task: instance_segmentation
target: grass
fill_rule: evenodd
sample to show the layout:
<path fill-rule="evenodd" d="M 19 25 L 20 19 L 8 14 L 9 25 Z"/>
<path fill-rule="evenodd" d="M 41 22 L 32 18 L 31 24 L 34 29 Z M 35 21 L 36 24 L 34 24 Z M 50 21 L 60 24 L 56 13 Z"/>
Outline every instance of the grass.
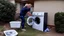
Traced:
<path fill-rule="evenodd" d="M 36 35 L 44 33 L 34 29 L 26 24 L 25 27 L 26 25 L 25 29 L 26 27 L 26 31 L 24 32 L 20 30 L 17 30 L 18 34 L 19 32 L 18 36 L 38 36 Z M 0 32 L 3 28 L 3 26 L 0 26 Z"/>
<path fill-rule="evenodd" d="M 4 29 L 3 26 L 0 26 L 0 31 L 2 31 Z"/>
<path fill-rule="evenodd" d="M 18 36 L 37 36 L 35 35 L 43 33 L 39 31 L 34 29 L 27 25 L 26 26 L 26 31 L 24 32 L 20 30 L 19 31 L 18 30 L 19 34 Z"/>

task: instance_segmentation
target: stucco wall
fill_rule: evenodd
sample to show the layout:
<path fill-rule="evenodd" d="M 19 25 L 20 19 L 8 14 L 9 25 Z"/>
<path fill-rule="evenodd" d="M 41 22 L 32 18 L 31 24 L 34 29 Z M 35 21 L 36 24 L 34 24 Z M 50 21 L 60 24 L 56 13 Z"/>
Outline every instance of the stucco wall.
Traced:
<path fill-rule="evenodd" d="M 35 1 L 34 6 L 34 11 L 38 12 L 37 11 L 41 12 L 39 11 L 43 12 L 47 12 L 48 14 L 48 24 L 54 25 L 54 14 L 57 12 L 62 12 L 60 11 L 64 12 L 64 1 Z"/>
<path fill-rule="evenodd" d="M 20 3 L 16 3 L 16 13 L 20 13 Z M 15 4 L 15 0 L 7 0 L 10 2 L 14 4 Z"/>
<path fill-rule="evenodd" d="M 20 5 L 20 3 L 16 3 L 16 7 L 17 5 L 16 9 L 16 13 L 20 13 L 20 8 L 21 10 Z"/>

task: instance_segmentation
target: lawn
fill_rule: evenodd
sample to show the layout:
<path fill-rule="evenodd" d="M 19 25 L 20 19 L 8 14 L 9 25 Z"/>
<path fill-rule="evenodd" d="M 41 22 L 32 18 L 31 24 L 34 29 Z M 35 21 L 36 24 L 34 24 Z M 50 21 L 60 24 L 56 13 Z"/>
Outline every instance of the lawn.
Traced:
<path fill-rule="evenodd" d="M 18 36 L 37 36 L 38 34 L 42 34 L 43 32 L 36 30 L 32 28 L 27 25 L 26 26 L 26 31 L 24 32 L 20 30 L 19 31 L 18 30 L 19 34 Z"/>
<path fill-rule="evenodd" d="M 0 32 L 4 29 L 3 26 L 0 26 Z"/>
<path fill-rule="evenodd" d="M 26 27 L 26 31 L 24 32 L 20 30 L 22 29 L 16 31 L 19 33 L 18 36 L 36 36 L 40 35 L 42 36 L 43 35 L 43 32 L 36 30 L 26 24 L 25 27 L 26 25 L 25 29 Z M 0 26 L 0 32 L 3 28 L 4 30 L 3 26 Z M 41 34 L 42 34 L 42 35 L 41 35 Z"/>

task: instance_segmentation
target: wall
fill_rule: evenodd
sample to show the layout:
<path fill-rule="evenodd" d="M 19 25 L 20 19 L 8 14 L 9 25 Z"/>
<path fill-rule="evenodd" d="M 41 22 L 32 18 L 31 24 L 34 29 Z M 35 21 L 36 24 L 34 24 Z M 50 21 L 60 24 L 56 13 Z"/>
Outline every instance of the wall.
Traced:
<path fill-rule="evenodd" d="M 21 10 L 20 3 L 16 3 L 17 8 L 16 9 L 16 13 L 20 13 L 20 8 Z"/>
<path fill-rule="evenodd" d="M 15 0 L 9 0 L 9 2 L 13 3 L 14 4 L 15 4 Z"/>
<path fill-rule="evenodd" d="M 64 12 L 64 1 L 35 1 L 34 6 L 34 11 L 38 12 L 42 11 L 40 12 L 47 12 L 48 14 L 48 24 L 53 25 L 54 25 L 54 14 L 57 12 L 62 12 L 60 11 Z"/>
<path fill-rule="evenodd" d="M 20 13 L 20 3 L 16 3 L 16 13 Z M 7 0 L 10 2 L 14 4 L 15 4 L 15 0 Z"/>

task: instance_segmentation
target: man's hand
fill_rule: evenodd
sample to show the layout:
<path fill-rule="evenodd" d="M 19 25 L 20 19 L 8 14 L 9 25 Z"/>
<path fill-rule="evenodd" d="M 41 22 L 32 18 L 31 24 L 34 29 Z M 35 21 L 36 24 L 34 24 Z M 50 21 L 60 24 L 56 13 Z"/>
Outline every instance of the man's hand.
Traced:
<path fill-rule="evenodd" d="M 29 12 L 26 13 L 30 16 L 31 16 L 33 15 Z"/>

